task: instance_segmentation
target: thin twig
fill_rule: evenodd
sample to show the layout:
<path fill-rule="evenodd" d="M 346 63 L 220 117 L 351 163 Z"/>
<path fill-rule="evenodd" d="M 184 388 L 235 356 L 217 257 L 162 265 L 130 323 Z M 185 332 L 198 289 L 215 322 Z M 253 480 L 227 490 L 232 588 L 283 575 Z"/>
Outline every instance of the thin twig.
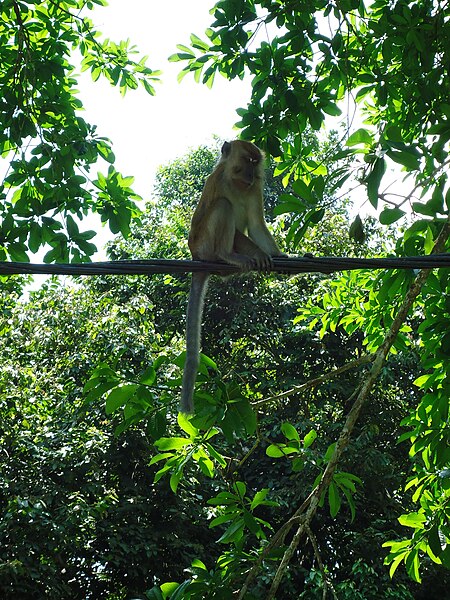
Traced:
<path fill-rule="evenodd" d="M 295 386 L 289 390 L 273 396 L 260 400 L 251 403 L 254 408 L 272 401 L 277 401 L 290 396 L 295 393 L 300 393 L 306 390 L 317 386 L 326 381 L 330 380 L 347 371 L 369 363 L 374 360 L 374 355 L 366 354 L 357 359 L 350 361 L 344 365 L 316 378 L 310 380 L 300 385 Z"/>
<path fill-rule="evenodd" d="M 327 590 L 330 589 L 335 600 L 338 600 L 334 587 L 328 577 L 323 563 L 321 557 L 318 546 L 317 540 L 314 534 L 308 525 L 305 525 L 306 534 L 310 540 L 313 547 L 314 554 L 316 558 L 319 569 L 322 575 L 324 586 L 324 592 L 323 596 L 324 600 L 325 600 L 327 594 Z"/>

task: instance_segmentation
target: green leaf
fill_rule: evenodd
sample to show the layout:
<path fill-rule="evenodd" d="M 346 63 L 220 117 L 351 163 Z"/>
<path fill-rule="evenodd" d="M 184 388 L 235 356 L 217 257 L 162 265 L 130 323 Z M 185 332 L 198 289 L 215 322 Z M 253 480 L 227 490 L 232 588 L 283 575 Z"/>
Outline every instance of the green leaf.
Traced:
<path fill-rule="evenodd" d="M 419 561 L 418 548 L 413 548 L 406 557 L 405 563 L 407 571 L 409 575 L 412 579 L 418 583 L 421 583 L 421 580 L 419 572 Z"/>
<path fill-rule="evenodd" d="M 140 383 L 144 385 L 147 385 L 152 386 L 155 381 L 156 377 L 156 373 L 155 369 L 153 365 L 150 365 L 142 374 L 139 379 Z"/>
<path fill-rule="evenodd" d="M 171 437 L 169 438 L 166 437 L 158 439 L 155 443 L 155 446 L 160 450 L 164 451 L 171 450 L 178 450 L 190 444 L 191 444 L 191 440 L 187 438 L 177 437 Z"/>
<path fill-rule="evenodd" d="M 180 586 L 181 585 L 175 582 L 167 582 L 165 583 L 164 583 L 160 586 L 162 591 L 164 600 L 168 599 L 168 598 L 172 597 L 173 594 Z"/>
<path fill-rule="evenodd" d="M 404 166 L 409 170 L 418 170 L 420 167 L 420 161 L 415 153 L 404 150 L 399 151 L 395 150 L 391 150 L 386 153 L 393 161 Z"/>
<path fill-rule="evenodd" d="M 266 455 L 273 458 L 278 458 L 285 457 L 287 453 L 284 451 L 285 445 L 286 444 L 272 444 L 266 448 Z"/>
<path fill-rule="evenodd" d="M 8 245 L 7 248 L 9 254 L 12 261 L 19 262 L 25 262 L 23 263 L 29 262 L 29 258 L 27 254 L 27 249 L 24 243 L 14 242 Z M 58 256 L 57 250 L 54 255 Z"/>
<path fill-rule="evenodd" d="M 333 442 L 333 443 L 329 445 L 325 454 L 324 458 L 325 462 L 328 462 L 332 457 L 334 453 L 336 445 L 336 442 Z"/>
<path fill-rule="evenodd" d="M 264 488 L 256 493 L 251 503 L 250 508 L 253 511 L 258 505 L 263 504 L 266 497 L 269 491 L 269 488 Z"/>
<path fill-rule="evenodd" d="M 182 470 L 181 469 L 173 472 L 170 477 L 169 482 L 170 487 L 174 494 L 176 494 L 179 483 L 183 474 Z"/>
<path fill-rule="evenodd" d="M 300 441 L 300 438 L 298 433 L 296 429 L 290 423 L 286 422 L 281 425 L 281 429 L 286 438 L 290 440 L 295 440 Z"/>
<path fill-rule="evenodd" d="M 311 430 L 304 438 L 303 441 L 303 445 L 305 449 L 310 447 L 316 439 L 318 436 L 317 437 L 317 432 L 315 430 Z"/>
<path fill-rule="evenodd" d="M 209 44 L 200 39 L 197 35 L 193 34 L 191 34 L 190 38 L 192 46 L 197 49 L 202 50 L 200 51 L 204 52 L 209 50 Z"/>
<path fill-rule="evenodd" d="M 317 131 L 321 128 L 324 118 L 321 110 L 317 109 L 313 104 L 306 105 L 304 108 L 310 124 L 313 130 Z"/>
<path fill-rule="evenodd" d="M 450 567 L 450 545 L 447 544 L 446 548 L 443 550 L 439 557 L 442 562 L 442 563 L 448 570 Z"/>
<path fill-rule="evenodd" d="M 108 163 L 113 164 L 115 161 L 115 157 L 114 153 L 111 149 L 106 143 L 102 142 L 98 142 L 97 145 L 97 150 L 99 153 Z"/>
<path fill-rule="evenodd" d="M 354 500 L 352 494 L 349 490 L 345 488 L 341 488 L 342 491 L 346 498 L 351 514 L 351 522 L 354 522 L 356 515 L 356 508 Z"/>
<path fill-rule="evenodd" d="M 166 409 L 164 408 L 159 411 L 151 413 L 148 417 L 147 422 L 147 432 L 150 437 L 154 440 L 161 438 L 166 433 L 167 427 L 167 420 Z"/>
<path fill-rule="evenodd" d="M 389 574 L 391 578 L 392 579 L 396 570 L 401 562 L 404 560 L 406 553 L 407 552 L 403 552 L 396 556 L 393 560 L 390 567 Z"/>
<path fill-rule="evenodd" d="M 127 401 L 134 395 L 137 390 L 139 386 L 135 384 L 128 384 L 117 387 L 110 392 L 106 399 L 106 414 L 109 415 L 116 411 L 117 409 L 126 404 Z"/>
<path fill-rule="evenodd" d="M 214 476 L 215 472 L 214 464 L 212 460 L 207 456 L 203 449 L 201 449 L 193 454 L 193 459 L 198 465 L 203 474 L 208 477 L 211 478 Z"/>
<path fill-rule="evenodd" d="M 30 225 L 30 229 L 28 245 L 31 252 L 36 253 L 39 249 L 42 243 L 42 230 L 38 223 L 32 222 Z"/>
<path fill-rule="evenodd" d="M 435 524 L 428 533 L 428 543 L 434 555 L 437 557 L 441 554 L 443 549 L 441 543 L 439 532 L 439 527 Z"/>
<path fill-rule="evenodd" d="M 181 429 L 191 437 L 191 439 L 199 435 L 199 430 L 195 427 L 192 424 L 188 417 L 182 413 L 178 413 L 177 417 L 177 421 Z"/>
<path fill-rule="evenodd" d="M 112 381 L 106 381 L 99 379 L 101 380 L 95 380 L 96 385 L 90 389 L 86 395 L 85 402 L 89 403 L 103 396 L 105 393 L 113 388 L 116 388 L 118 380 L 116 378 Z M 86 389 L 87 383 L 84 390 L 86 394 Z"/>
<path fill-rule="evenodd" d="M 294 472 L 298 472 L 304 469 L 305 467 L 305 459 L 302 457 L 298 457 L 293 459 L 292 464 L 292 469 Z"/>
<path fill-rule="evenodd" d="M 229 492 L 220 492 L 217 496 L 208 500 L 208 504 L 215 506 L 219 506 L 224 505 L 224 506 L 237 504 L 239 502 L 239 498 L 236 495 Z"/>
<path fill-rule="evenodd" d="M 381 224 L 386 225 L 390 225 L 395 222 L 406 214 L 406 213 L 396 206 L 395 208 L 384 208 L 380 215 L 379 219 Z"/>
<path fill-rule="evenodd" d="M 239 518 L 229 526 L 222 536 L 218 540 L 219 543 L 230 543 L 239 541 L 242 537 L 245 523 L 243 518 Z"/>
<path fill-rule="evenodd" d="M 404 514 L 399 517 L 398 520 L 401 525 L 415 529 L 423 529 L 426 518 L 423 513 L 407 513 L 409 514 Z"/>
<path fill-rule="evenodd" d="M 378 192 L 380 184 L 386 169 L 385 159 L 379 157 L 375 161 L 373 165 L 372 169 L 366 180 L 368 197 L 370 202 L 374 208 L 377 208 L 378 202 Z"/>
<path fill-rule="evenodd" d="M 365 239 L 365 233 L 363 224 L 359 213 L 355 218 L 351 224 L 349 228 L 349 237 L 358 243 L 363 243 Z"/>
<path fill-rule="evenodd" d="M 274 216 L 277 216 L 288 213 L 292 213 L 297 214 L 303 212 L 306 208 L 306 206 L 300 202 L 296 198 L 292 196 L 293 200 L 286 202 L 282 202 L 275 207 L 273 212 Z"/>
<path fill-rule="evenodd" d="M 149 464 L 152 465 L 163 460 L 165 460 L 171 457 L 173 457 L 173 453 L 169 452 L 167 453 L 163 453 L 155 455 L 152 459 L 151 459 Z"/>
<path fill-rule="evenodd" d="M 334 103 L 330 103 L 322 107 L 322 110 L 326 113 L 332 116 L 339 116 L 342 114 L 342 110 L 335 104 Z"/>
<path fill-rule="evenodd" d="M 227 464 L 227 463 L 224 457 L 218 452 L 215 449 L 211 444 L 207 443 L 206 442 L 205 446 L 209 453 L 219 464 L 222 468 L 226 468 Z"/>
<path fill-rule="evenodd" d="M 207 571 L 207 567 L 206 566 L 201 560 L 196 558 L 196 559 L 193 560 L 191 564 L 192 567 L 198 569 L 205 571 Z"/>
<path fill-rule="evenodd" d="M 243 515 L 244 519 L 245 525 L 249 530 L 249 531 L 255 535 L 257 535 L 261 532 L 261 528 L 257 521 L 256 520 L 250 512 L 246 510 Z"/>
<path fill-rule="evenodd" d="M 372 145 L 374 141 L 373 134 L 369 131 L 365 129 L 360 128 L 348 137 L 346 144 L 348 146 L 363 145 L 368 146 Z"/>
<path fill-rule="evenodd" d="M 240 481 L 236 481 L 233 485 L 233 489 L 234 489 L 239 498 L 243 499 L 245 497 L 246 491 L 246 487 L 245 483 Z"/>
<path fill-rule="evenodd" d="M 152 589 L 146 592 L 146 599 L 151 600 L 166 600 L 166 599 L 162 594 L 160 589 L 158 586 L 154 586 Z"/>
<path fill-rule="evenodd" d="M 341 500 L 338 488 L 334 482 L 332 481 L 330 484 L 328 492 L 328 498 L 331 517 L 335 518 L 341 506 Z"/>
<path fill-rule="evenodd" d="M 246 431 L 249 436 L 253 435 L 255 433 L 257 425 L 257 419 L 256 414 L 254 410 L 247 399 L 244 399 L 240 402 L 234 403 L 233 406 L 238 413 L 241 421 L 244 425 Z"/>
<path fill-rule="evenodd" d="M 209 525 L 210 529 L 220 525 L 234 521 L 236 514 L 239 514 L 237 510 L 233 510 L 232 512 L 228 512 L 228 511 L 224 514 L 220 515 L 212 520 Z"/>
<path fill-rule="evenodd" d="M 189 596 L 188 589 L 191 585 L 191 581 L 192 580 L 188 579 L 182 583 L 170 596 L 170 600 L 184 600 Z M 168 600 L 168 598 L 163 599 Z"/>
<path fill-rule="evenodd" d="M 416 213 L 426 215 L 424 216 L 435 217 L 436 215 L 436 211 L 434 207 L 427 202 L 428 203 L 417 202 L 413 202 L 412 204 L 412 208 Z"/>
<path fill-rule="evenodd" d="M 313 202 L 314 200 L 311 190 L 307 184 L 301 179 L 296 179 L 292 184 L 293 189 L 296 194 L 308 202 Z"/>

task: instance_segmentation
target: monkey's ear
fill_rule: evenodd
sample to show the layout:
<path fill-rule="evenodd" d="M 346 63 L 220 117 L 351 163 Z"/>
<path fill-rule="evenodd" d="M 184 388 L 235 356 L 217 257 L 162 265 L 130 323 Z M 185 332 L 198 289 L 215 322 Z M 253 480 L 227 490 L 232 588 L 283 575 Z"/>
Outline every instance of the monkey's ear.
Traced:
<path fill-rule="evenodd" d="M 226 141 L 223 145 L 221 151 L 222 155 L 227 156 L 230 154 L 231 150 L 231 143 Z"/>

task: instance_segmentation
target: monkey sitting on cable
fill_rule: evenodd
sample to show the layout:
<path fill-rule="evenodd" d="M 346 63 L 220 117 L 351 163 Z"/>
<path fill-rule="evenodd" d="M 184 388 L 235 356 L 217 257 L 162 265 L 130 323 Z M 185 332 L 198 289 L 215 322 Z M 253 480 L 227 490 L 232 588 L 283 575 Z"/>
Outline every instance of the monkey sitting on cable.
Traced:
<path fill-rule="evenodd" d="M 285 256 L 279 249 L 267 227 L 264 219 L 263 190 L 264 177 L 263 154 L 259 148 L 250 142 L 237 140 L 223 143 L 220 160 L 212 173 L 207 179 L 199 202 L 192 219 L 188 243 L 193 259 L 197 260 L 222 261 L 239 267 L 243 272 L 256 268 L 260 270 L 269 270 L 272 266 L 272 256 Z M 186 325 L 186 358 L 183 375 L 181 399 L 179 408 L 182 413 L 189 414 L 193 412 L 193 396 L 199 361 L 201 338 L 201 327 L 204 299 L 210 274 L 197 272 L 192 274 L 192 280 L 187 310 Z"/>

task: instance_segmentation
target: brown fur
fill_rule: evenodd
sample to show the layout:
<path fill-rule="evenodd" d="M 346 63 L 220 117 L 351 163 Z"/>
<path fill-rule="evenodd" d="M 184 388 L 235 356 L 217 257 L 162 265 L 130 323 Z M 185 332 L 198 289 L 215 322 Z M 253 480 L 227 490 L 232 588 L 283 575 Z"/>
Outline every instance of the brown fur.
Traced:
<path fill-rule="evenodd" d="M 213 172 L 207 179 L 198 205 L 193 215 L 188 243 L 194 259 L 202 260 L 221 261 L 238 266 L 243 272 L 252 269 L 269 270 L 272 265 L 272 256 L 283 256 L 267 227 L 264 218 L 263 193 L 264 169 L 263 164 L 264 156 L 261 150 L 250 142 L 236 140 L 224 143 L 220 160 Z M 194 272 L 187 312 L 186 337 L 186 358 L 180 407 L 181 412 L 193 413 L 193 394 L 199 359 L 203 303 L 209 276 Z"/>

